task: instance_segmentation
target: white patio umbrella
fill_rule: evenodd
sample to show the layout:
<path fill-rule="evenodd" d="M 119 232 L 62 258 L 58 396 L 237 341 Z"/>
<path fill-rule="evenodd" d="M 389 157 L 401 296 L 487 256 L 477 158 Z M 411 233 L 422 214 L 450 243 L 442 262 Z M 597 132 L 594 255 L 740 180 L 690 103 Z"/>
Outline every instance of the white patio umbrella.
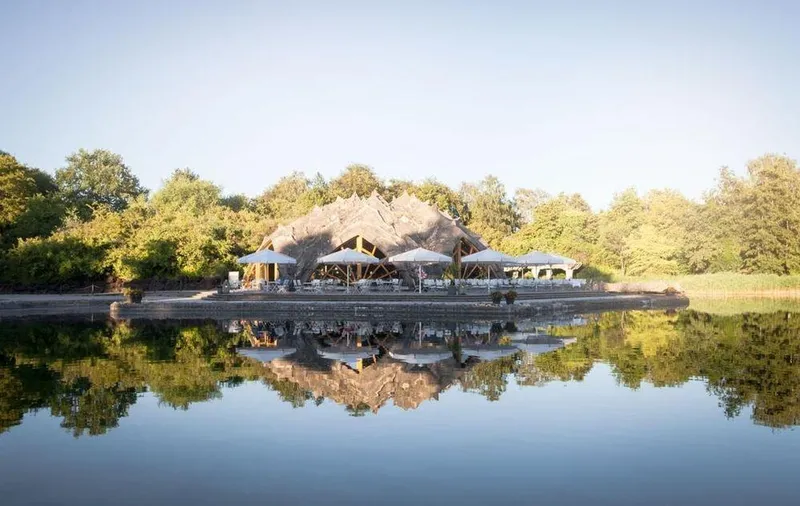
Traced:
<path fill-rule="evenodd" d="M 347 288 L 349 292 L 350 278 L 350 271 L 351 265 L 358 264 L 376 264 L 380 262 L 378 258 L 347 248 L 343 249 L 316 259 L 318 264 L 329 264 L 338 265 L 343 264 L 347 265 Z"/>
<path fill-rule="evenodd" d="M 243 256 L 236 261 L 241 264 L 267 264 L 290 265 L 295 265 L 297 262 L 295 258 L 267 249 L 259 251 Z"/>
<path fill-rule="evenodd" d="M 484 265 L 495 265 L 508 266 L 519 265 L 518 261 L 513 257 L 491 249 L 487 249 L 461 258 L 461 263 Z M 487 269 L 487 281 L 490 281 L 490 269 Z M 491 290 L 491 287 L 487 284 L 488 289 Z"/>
<path fill-rule="evenodd" d="M 257 263 L 272 264 L 293 265 L 297 263 L 296 259 L 287 255 L 282 254 L 269 249 L 265 249 L 251 254 L 246 255 L 238 259 L 238 263 L 245 264 L 253 264 Z"/>
<path fill-rule="evenodd" d="M 561 263 L 562 258 L 546 253 L 538 251 L 534 251 L 518 257 L 516 259 L 518 263 L 524 266 L 549 266 L 555 264 Z"/>
<path fill-rule="evenodd" d="M 558 255 L 554 254 L 550 254 L 550 256 L 557 260 L 552 263 L 555 264 L 564 264 L 569 265 L 578 263 L 579 262 L 575 260 L 568 257 Z"/>
<path fill-rule="evenodd" d="M 520 265 L 524 267 L 536 267 L 538 272 L 538 268 L 545 267 L 551 269 L 552 265 L 561 263 L 561 258 L 554 255 L 538 251 L 533 251 L 516 258 Z"/>
<path fill-rule="evenodd" d="M 237 353 L 252 359 L 259 361 L 263 363 L 267 363 L 278 358 L 293 354 L 297 351 L 295 347 L 274 347 L 270 348 L 241 348 L 237 349 Z"/>
<path fill-rule="evenodd" d="M 449 264 L 453 261 L 451 257 L 423 248 L 416 248 L 388 258 L 388 262 L 393 264 L 402 263 L 417 265 L 418 269 L 419 285 L 419 293 L 422 293 L 422 265 L 441 264 Z"/>

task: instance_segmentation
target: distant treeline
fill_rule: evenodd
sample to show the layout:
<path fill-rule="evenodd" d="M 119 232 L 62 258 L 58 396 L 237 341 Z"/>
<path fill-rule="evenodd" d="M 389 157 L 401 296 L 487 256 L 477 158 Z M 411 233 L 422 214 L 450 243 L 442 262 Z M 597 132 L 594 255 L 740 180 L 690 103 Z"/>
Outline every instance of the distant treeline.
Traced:
<path fill-rule="evenodd" d="M 145 189 L 120 155 L 105 150 L 79 151 L 67 157 L 65 166 L 56 170 L 55 175 L 27 166 L 8 153 L 0 152 L 0 284 L 7 288 L 79 286 L 97 281 L 166 280 L 197 280 L 218 277 L 236 266 L 235 259 L 255 249 L 265 234 L 318 206 L 355 193 L 364 197 L 375 191 L 388 200 L 407 191 L 457 217 L 494 247 L 514 255 L 534 250 L 559 252 L 585 263 L 581 276 L 606 279 L 616 276 L 662 276 L 718 272 L 769 273 L 783 275 L 800 273 L 800 174 L 796 161 L 784 156 L 767 154 L 748 163 L 746 175 L 738 177 L 725 166 L 720 170 L 717 187 L 708 190 L 701 202 L 693 202 L 672 189 L 653 190 L 641 196 L 632 188 L 616 194 L 608 209 L 595 213 L 579 194 L 551 195 L 540 189 L 519 189 L 512 196 L 494 175 L 453 189 L 432 178 L 419 182 L 396 179 L 382 181 L 368 165 L 350 165 L 334 180 L 292 172 L 254 198 L 238 195 L 224 195 L 221 188 L 188 169 L 176 169 L 156 192 Z"/>

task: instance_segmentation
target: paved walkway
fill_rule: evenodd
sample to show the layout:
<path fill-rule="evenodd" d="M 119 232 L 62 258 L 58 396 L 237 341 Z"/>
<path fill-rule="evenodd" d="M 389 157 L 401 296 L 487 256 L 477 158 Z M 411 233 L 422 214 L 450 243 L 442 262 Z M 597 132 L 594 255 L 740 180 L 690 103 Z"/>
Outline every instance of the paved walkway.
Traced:
<path fill-rule="evenodd" d="M 108 313 L 111 303 L 125 300 L 121 294 L 105 293 L 101 294 L 0 294 L 0 316 L 8 317 L 14 316 L 73 314 Z M 213 292 L 200 292 L 196 290 L 186 291 L 153 292 L 145 294 L 145 301 L 154 302 L 161 302 L 166 301 L 175 302 L 196 300 L 208 295 Z"/>
<path fill-rule="evenodd" d="M 103 302 L 108 301 L 108 303 L 124 299 L 121 293 L 100 293 L 98 294 L 0 294 L 0 303 L 7 302 L 71 302 L 80 301 Z M 179 300 L 205 297 L 216 292 L 212 291 L 184 290 L 184 291 L 145 292 L 145 297 L 149 299 L 172 300 Z"/>

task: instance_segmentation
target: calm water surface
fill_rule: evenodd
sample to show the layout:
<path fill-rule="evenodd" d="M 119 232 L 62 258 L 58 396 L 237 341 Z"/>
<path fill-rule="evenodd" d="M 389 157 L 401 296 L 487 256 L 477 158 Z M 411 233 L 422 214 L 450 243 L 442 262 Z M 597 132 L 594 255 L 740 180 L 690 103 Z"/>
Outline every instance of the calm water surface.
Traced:
<path fill-rule="evenodd" d="M 795 428 L 800 422 L 800 313 L 710 314 L 687 310 L 679 312 L 621 312 L 573 316 L 547 321 L 491 322 L 397 322 L 185 321 L 178 322 L 0 321 L 0 504 L 616 504 L 800 504 L 800 435 Z"/>

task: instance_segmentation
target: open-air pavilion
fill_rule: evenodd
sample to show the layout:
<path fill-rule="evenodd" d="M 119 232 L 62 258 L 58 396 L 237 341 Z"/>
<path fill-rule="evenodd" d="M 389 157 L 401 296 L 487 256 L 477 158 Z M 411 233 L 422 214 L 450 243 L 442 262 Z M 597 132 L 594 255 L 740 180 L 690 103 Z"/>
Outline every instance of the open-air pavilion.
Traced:
<path fill-rule="evenodd" d="M 279 228 L 264 238 L 259 250 L 272 250 L 297 259 L 295 274 L 297 279 L 305 282 L 314 279 L 336 279 L 346 283 L 346 265 L 319 264 L 318 259 L 342 249 L 351 249 L 377 258 L 380 263 L 368 265 L 353 265 L 352 278 L 376 280 L 396 278 L 408 280 L 416 275 L 414 265 L 396 265 L 387 261 L 388 257 L 421 248 L 452 258 L 454 263 L 460 266 L 460 258 L 487 248 L 482 239 L 463 225 L 460 220 L 441 211 L 434 206 L 406 193 L 389 202 L 375 192 L 365 199 L 355 195 L 312 210 L 307 215 Z M 275 280 L 285 275 L 280 265 L 268 264 L 248 273 L 249 277 Z M 462 269 L 461 277 L 483 277 L 483 269 L 473 266 Z M 440 273 L 445 266 L 438 266 Z"/>
<path fill-rule="evenodd" d="M 422 266 L 430 278 L 441 278 L 445 272 L 469 286 L 486 286 L 485 279 L 492 278 L 500 285 L 507 278 L 503 269 L 511 265 L 519 266 L 516 258 L 504 256 L 502 262 L 481 260 L 491 252 L 485 242 L 456 218 L 406 193 L 389 202 L 374 192 L 365 199 L 354 195 L 314 209 L 291 223 L 281 226 L 264 238 L 257 252 L 240 260 L 264 258 L 268 261 L 255 263 L 245 274 L 245 280 L 263 279 L 269 282 L 290 279 L 299 286 L 356 285 L 360 288 L 370 286 L 393 288 L 397 291 L 399 286 L 419 288 Z M 538 261 L 519 264 L 532 269 L 538 274 L 543 269 L 549 274 L 554 269 L 565 269 L 568 279 L 580 263 L 550 254 L 546 264 Z M 361 257 L 361 261 L 335 261 L 345 250 Z M 270 251 L 296 262 L 270 260 Z M 431 287 L 444 288 L 444 284 L 438 281 Z"/>
<path fill-rule="evenodd" d="M 563 270 L 565 274 L 565 279 L 572 279 L 575 271 L 581 267 L 581 263 L 570 258 L 550 253 L 546 253 L 539 251 L 533 251 L 529 253 L 515 258 L 520 268 L 529 268 L 532 272 L 534 279 L 539 278 L 542 271 L 544 271 L 546 279 L 552 279 L 554 270 Z"/>

